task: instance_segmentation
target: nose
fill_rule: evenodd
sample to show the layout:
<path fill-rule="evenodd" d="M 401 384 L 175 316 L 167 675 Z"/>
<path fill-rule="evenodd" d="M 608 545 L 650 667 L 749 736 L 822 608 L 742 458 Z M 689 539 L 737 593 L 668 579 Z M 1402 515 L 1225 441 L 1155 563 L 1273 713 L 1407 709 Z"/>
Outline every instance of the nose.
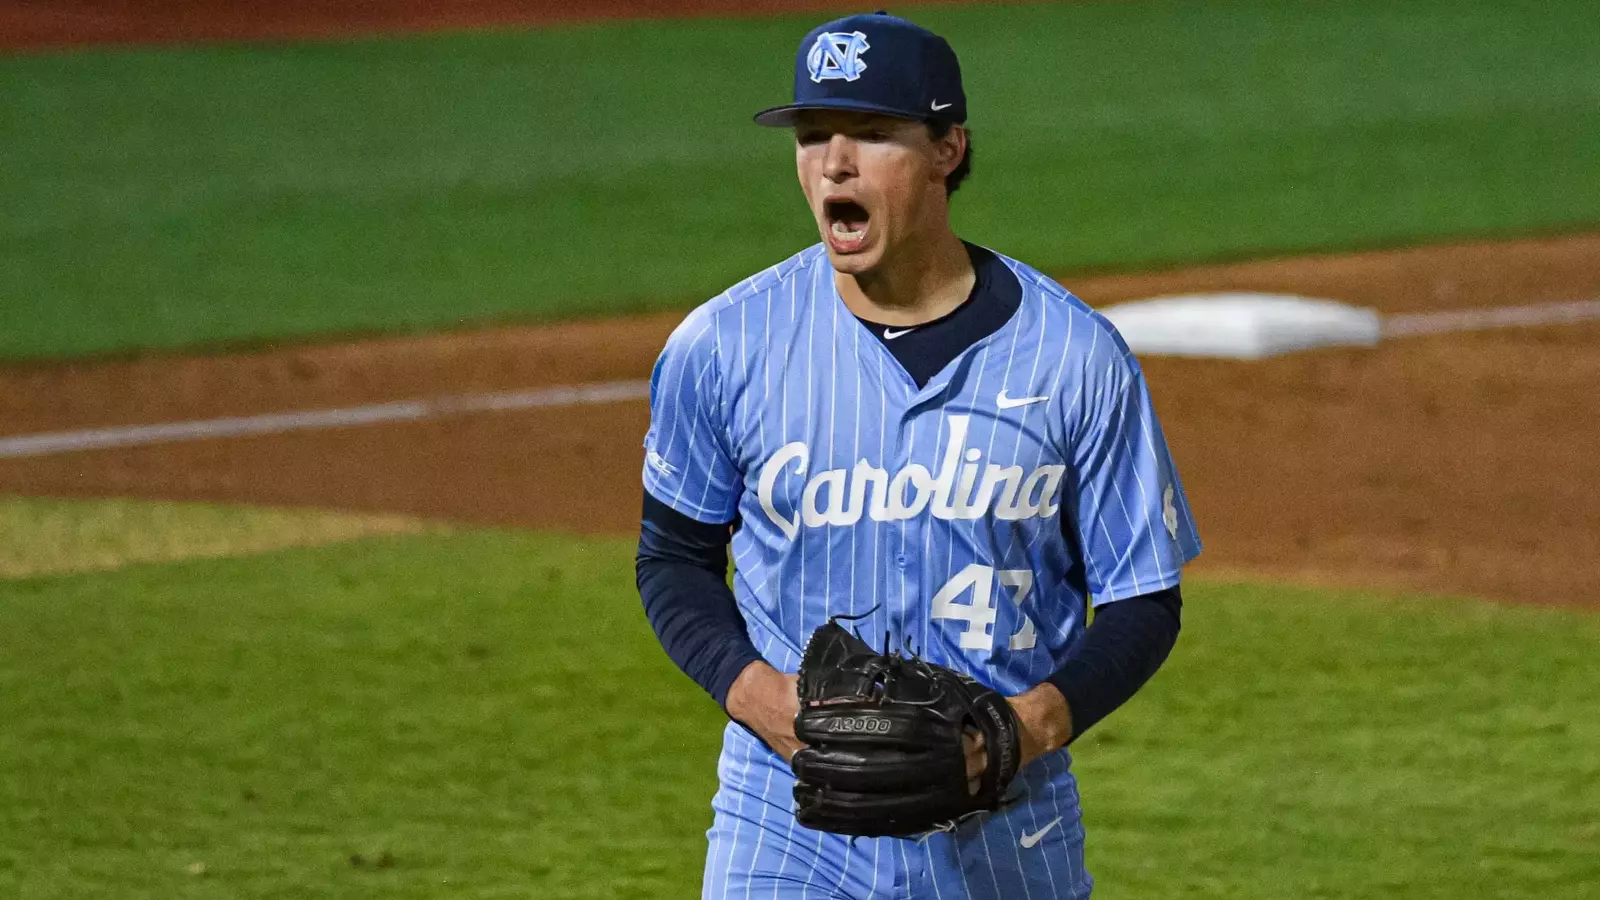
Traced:
<path fill-rule="evenodd" d="M 825 156 L 823 174 L 830 182 L 841 183 L 857 174 L 855 163 L 855 149 L 854 142 L 848 135 L 834 134 L 830 138 Z"/>

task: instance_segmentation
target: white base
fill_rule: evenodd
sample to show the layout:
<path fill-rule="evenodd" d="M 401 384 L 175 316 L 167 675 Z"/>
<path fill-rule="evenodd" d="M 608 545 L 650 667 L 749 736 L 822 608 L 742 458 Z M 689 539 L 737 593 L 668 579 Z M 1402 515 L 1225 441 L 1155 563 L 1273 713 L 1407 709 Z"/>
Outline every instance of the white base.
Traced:
<path fill-rule="evenodd" d="M 1300 350 L 1346 346 L 1369 347 L 1376 345 L 1381 333 L 1380 318 L 1375 310 L 1332 301 L 1297 296 L 1241 292 L 1168 296 L 1119 304 L 1099 311 L 1113 323 L 1135 354 L 1240 359 L 1257 359 Z"/>

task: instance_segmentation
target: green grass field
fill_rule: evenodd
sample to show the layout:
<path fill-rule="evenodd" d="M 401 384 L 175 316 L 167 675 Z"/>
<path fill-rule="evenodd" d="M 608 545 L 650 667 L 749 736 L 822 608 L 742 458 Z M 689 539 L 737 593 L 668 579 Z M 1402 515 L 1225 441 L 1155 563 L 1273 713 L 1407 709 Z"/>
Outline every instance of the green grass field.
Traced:
<path fill-rule="evenodd" d="M 752 111 L 786 98 L 792 48 L 816 17 L 618 25 L 334 43 L 60 53 L 0 58 L 0 148 L 0 358 L 54 356 L 353 331 L 425 329 L 504 318 L 559 318 L 690 304 L 815 239 L 798 197 L 787 138 L 749 124 Z M 950 36 L 962 54 L 974 110 L 976 176 L 957 203 L 960 230 L 1046 268 L 1138 266 L 1299 250 L 1394 244 L 1441 236 L 1555 230 L 1600 225 L 1600 19 L 1586 0 L 1523 4 L 1369 0 L 1316 4 L 1162 1 L 918 10 L 918 18 Z"/>
<path fill-rule="evenodd" d="M 696 896 L 721 715 L 660 653 L 632 593 L 631 543 L 492 532 L 386 538 L 237 559 L 139 565 L 117 572 L 0 582 L 0 896 L 31 899 L 64 897 L 676 898 Z M 1589 898 L 1600 877 L 1600 722 L 1594 717 L 1600 618 L 1576 613 L 1507 608 L 1465 601 L 1384 598 L 1263 586 L 1196 584 L 1188 591 L 1185 634 L 1169 665 L 1136 700 L 1080 743 L 1077 753 L 1090 829 L 1090 861 L 1106 898 L 1505 898 Z"/>
<path fill-rule="evenodd" d="M 667 662 L 636 605 L 630 543 L 487 531 L 389 536 L 287 551 L 276 546 L 424 527 L 420 523 L 191 507 L 3 501 L 0 505 L 0 898 L 668 898 L 696 896 L 722 714 Z M 57 53 L 0 58 L 0 360 L 354 332 L 420 330 L 507 318 L 560 318 L 689 304 L 811 240 L 784 136 L 749 126 L 748 113 L 785 95 L 790 53 L 812 18 L 626 25 L 330 43 Z M 1164 2 L 927 9 L 916 16 L 957 43 L 973 99 L 978 174 L 956 203 L 961 231 L 1048 268 L 1126 266 L 1600 225 L 1600 21 L 1589 4 Z M 1100 899 L 1580 900 L 1600 885 L 1600 619 L 1593 614 L 1250 585 L 1194 583 L 1188 590 L 1184 639 L 1154 683 L 1076 747 Z M 151 558 L 265 551 L 249 557 L 140 563 Z"/>

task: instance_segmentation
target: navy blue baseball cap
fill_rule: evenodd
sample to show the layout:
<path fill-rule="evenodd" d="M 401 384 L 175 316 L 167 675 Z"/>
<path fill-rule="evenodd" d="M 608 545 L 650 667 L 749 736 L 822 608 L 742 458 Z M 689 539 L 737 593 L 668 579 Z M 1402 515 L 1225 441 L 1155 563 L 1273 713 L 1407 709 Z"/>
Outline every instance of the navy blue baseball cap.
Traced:
<path fill-rule="evenodd" d="M 800 44 L 795 65 L 793 103 L 761 111 L 753 117 L 759 125 L 782 127 L 793 125 L 796 111 L 808 109 L 854 110 L 918 120 L 938 120 L 960 125 L 968 114 L 957 55 L 943 38 L 907 20 L 881 11 L 838 19 L 813 29 Z"/>

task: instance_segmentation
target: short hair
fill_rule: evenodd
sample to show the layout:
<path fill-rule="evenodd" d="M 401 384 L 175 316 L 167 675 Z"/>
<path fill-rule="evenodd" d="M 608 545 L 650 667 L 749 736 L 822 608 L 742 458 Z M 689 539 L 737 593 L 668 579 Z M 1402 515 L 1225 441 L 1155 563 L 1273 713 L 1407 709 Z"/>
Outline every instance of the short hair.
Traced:
<path fill-rule="evenodd" d="M 945 184 L 947 197 L 953 194 L 971 173 L 973 149 L 971 130 L 967 128 L 967 140 L 963 157 L 954 170 L 945 177 Z M 946 137 L 954 126 L 951 122 L 931 119 L 925 121 L 931 140 L 937 141 Z"/>

